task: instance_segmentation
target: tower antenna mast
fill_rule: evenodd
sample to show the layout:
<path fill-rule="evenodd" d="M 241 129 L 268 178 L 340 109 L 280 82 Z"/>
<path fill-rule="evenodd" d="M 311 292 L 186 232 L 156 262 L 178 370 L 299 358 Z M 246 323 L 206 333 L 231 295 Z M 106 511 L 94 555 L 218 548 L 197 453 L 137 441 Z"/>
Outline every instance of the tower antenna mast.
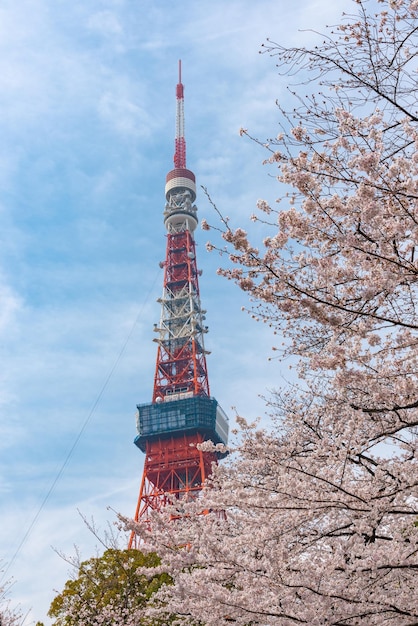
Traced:
<path fill-rule="evenodd" d="M 181 60 L 179 60 L 179 81 L 176 87 L 176 130 L 175 143 L 174 166 L 176 168 L 186 168 L 186 144 L 185 135 L 184 112 L 184 87 L 181 78 Z"/>

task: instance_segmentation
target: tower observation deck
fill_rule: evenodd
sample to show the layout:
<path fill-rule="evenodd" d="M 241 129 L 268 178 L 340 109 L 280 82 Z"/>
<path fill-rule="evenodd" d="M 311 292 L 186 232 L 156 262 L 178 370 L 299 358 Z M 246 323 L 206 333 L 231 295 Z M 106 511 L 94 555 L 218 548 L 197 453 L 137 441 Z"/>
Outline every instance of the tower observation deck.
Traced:
<path fill-rule="evenodd" d="M 208 331 L 205 325 L 205 312 L 201 306 L 198 279 L 201 273 L 197 267 L 194 233 L 198 223 L 197 213 L 195 176 L 186 166 L 186 144 L 184 130 L 184 88 L 181 78 L 181 62 L 179 62 L 179 81 L 176 87 L 176 126 L 174 168 L 166 175 L 164 222 L 167 232 L 167 240 L 162 297 L 158 301 L 161 306 L 160 322 L 153 327 L 156 334 L 157 352 L 152 402 L 137 405 L 137 436 L 134 443 L 146 454 L 135 519 L 148 520 L 151 510 L 161 510 L 170 498 L 180 499 L 198 494 L 214 463 L 223 455 L 215 452 L 203 452 L 195 445 L 209 439 L 215 443 L 228 443 L 228 419 L 216 400 L 210 394 L 203 335 Z M 128 547 L 135 547 L 137 537 L 132 532 Z"/>

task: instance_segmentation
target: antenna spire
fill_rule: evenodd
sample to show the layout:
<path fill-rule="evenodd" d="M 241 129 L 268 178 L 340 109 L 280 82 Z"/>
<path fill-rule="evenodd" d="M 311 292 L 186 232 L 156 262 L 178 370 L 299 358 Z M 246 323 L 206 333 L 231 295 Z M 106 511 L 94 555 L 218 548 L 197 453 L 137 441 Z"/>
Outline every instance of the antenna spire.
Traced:
<path fill-rule="evenodd" d="M 176 87 L 176 132 L 175 143 L 174 166 L 176 169 L 181 168 L 186 168 L 186 143 L 185 139 L 184 108 L 184 87 L 181 81 L 181 60 L 179 60 L 179 81 Z"/>

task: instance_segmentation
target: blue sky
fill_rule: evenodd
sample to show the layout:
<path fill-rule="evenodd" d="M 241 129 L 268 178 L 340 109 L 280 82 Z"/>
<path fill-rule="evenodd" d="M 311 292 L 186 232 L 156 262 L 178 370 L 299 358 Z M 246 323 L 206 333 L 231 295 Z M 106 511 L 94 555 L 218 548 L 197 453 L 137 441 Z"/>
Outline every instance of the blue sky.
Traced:
<path fill-rule="evenodd" d="M 156 351 L 152 329 L 160 314 L 156 300 L 162 291 L 162 272 L 158 264 L 165 256 L 165 231 L 162 220 L 165 174 L 173 167 L 176 64 L 182 58 L 185 93 L 187 161 L 199 184 L 207 187 L 219 208 L 235 223 L 245 227 L 259 197 L 273 202 L 280 192 L 274 179 L 261 164 L 265 154 L 247 139 L 239 136 L 240 126 L 263 139 L 278 134 L 276 98 L 286 99 L 286 81 L 277 76 L 274 59 L 258 52 L 266 37 L 288 44 L 310 40 L 313 35 L 299 30 L 337 22 L 341 11 L 353 3 L 343 0 L 330 7 L 329 0 L 241 0 L 181 1 L 104 0 L 3 0 L 0 7 L 0 348 L 0 497 L 1 501 L 0 560 L 14 582 L 10 597 L 27 615 L 25 625 L 44 620 L 51 600 L 68 578 L 69 567 L 50 546 L 71 556 L 77 544 L 84 559 L 94 555 L 97 542 L 82 522 L 78 510 L 103 530 L 116 518 L 108 508 L 130 515 L 135 509 L 143 459 L 135 445 L 135 404 L 151 400 Z M 266 414 L 260 394 L 281 385 L 288 376 L 286 365 L 270 360 L 271 333 L 240 310 L 246 297 L 215 273 L 221 259 L 204 249 L 209 234 L 197 229 L 198 263 L 203 272 L 200 287 L 209 329 L 206 341 L 211 392 L 233 419 L 232 406 L 251 419 Z M 216 219 L 202 191 L 198 195 L 199 218 Z"/>

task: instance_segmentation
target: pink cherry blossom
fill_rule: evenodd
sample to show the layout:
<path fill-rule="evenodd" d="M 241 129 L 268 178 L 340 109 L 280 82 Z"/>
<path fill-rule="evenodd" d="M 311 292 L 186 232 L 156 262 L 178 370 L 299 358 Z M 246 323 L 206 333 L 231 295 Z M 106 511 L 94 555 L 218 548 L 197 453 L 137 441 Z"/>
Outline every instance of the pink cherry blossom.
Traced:
<path fill-rule="evenodd" d="M 218 224 L 209 228 L 216 239 L 206 247 L 230 255 L 219 273 L 250 295 L 253 318 L 267 322 L 281 342 L 275 352 L 296 360 L 299 383 L 271 394 L 267 402 L 273 426 L 267 431 L 237 415 L 236 441 L 230 445 L 228 458 L 213 469 L 213 475 L 197 499 L 176 500 L 142 524 L 121 518 L 122 525 L 138 534 L 146 551 L 156 551 L 161 558 L 160 571 L 168 572 L 173 580 L 152 596 L 144 615 L 123 614 L 120 607 L 109 608 L 96 624 L 147 623 L 283 626 L 410 626 L 418 624 L 418 250 L 418 92 L 416 83 L 418 2 L 414 0 L 378 0 L 383 12 L 376 14 L 376 2 L 353 0 L 353 15 L 347 15 L 312 48 L 286 48 L 269 40 L 263 51 L 275 57 L 279 73 L 293 85 L 299 76 L 301 84 L 294 88 L 295 106 L 278 106 L 280 133 L 270 141 L 253 140 L 269 154 L 264 161 L 278 179 L 278 207 L 264 199 L 257 202 L 256 225 L 234 225 L 214 206 Z M 247 129 L 240 129 L 245 139 L 252 137 Z M 214 449 L 209 441 L 201 449 Z M 137 576 L 148 576 L 143 567 Z"/>
<path fill-rule="evenodd" d="M 268 402 L 274 426 L 267 432 L 239 417 L 239 437 L 227 461 L 216 468 L 211 481 L 195 502 L 175 503 L 162 515 L 156 514 L 151 529 L 128 523 L 144 538 L 144 545 L 159 552 L 175 583 L 159 591 L 159 600 L 188 623 L 288 626 L 297 624 L 347 626 L 409 626 L 418 623 L 418 390 L 418 252 L 417 90 L 415 81 L 417 1 L 382 2 L 382 14 L 375 14 L 367 0 L 356 0 L 357 13 L 329 31 L 321 44 L 310 50 L 268 42 L 264 50 L 275 57 L 281 75 L 300 75 L 304 92 L 310 74 L 318 92 L 296 102 L 296 108 L 288 111 L 279 105 L 282 131 L 273 142 L 254 141 L 272 154 L 264 163 L 278 170 L 280 210 L 261 199 L 256 208 L 275 222 L 266 224 L 262 249 L 251 242 L 251 224 L 234 228 L 219 212 L 222 242 L 212 248 L 229 251 L 231 264 L 218 271 L 252 296 L 254 318 L 266 321 L 285 342 L 277 349 L 298 360 L 300 387 L 276 392 Z M 157 617 L 159 608 L 149 608 L 150 617 Z"/>

